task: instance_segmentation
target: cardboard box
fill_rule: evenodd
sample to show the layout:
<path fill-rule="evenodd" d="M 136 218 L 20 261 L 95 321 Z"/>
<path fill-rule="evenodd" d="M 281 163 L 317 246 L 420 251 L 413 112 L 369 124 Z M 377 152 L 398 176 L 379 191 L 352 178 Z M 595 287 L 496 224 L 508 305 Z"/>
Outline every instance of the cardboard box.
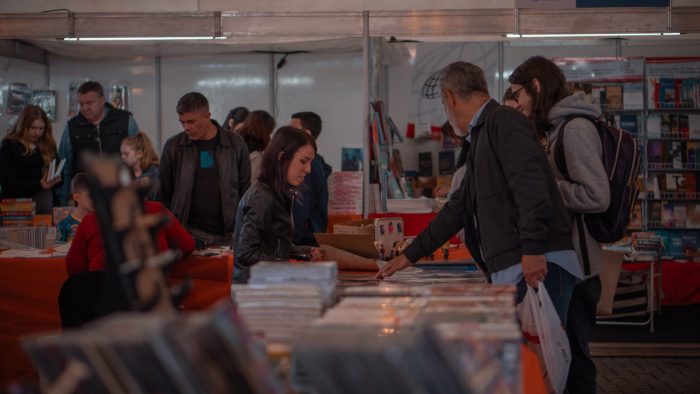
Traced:
<path fill-rule="evenodd" d="M 390 217 L 388 218 L 367 219 L 336 224 L 333 227 L 334 233 L 315 233 L 316 240 L 320 244 L 328 245 L 365 257 L 375 259 L 379 258 L 379 254 L 375 245 L 375 241 L 382 242 L 388 256 L 395 243 L 404 241 L 404 226 L 403 219 L 399 217 Z"/>

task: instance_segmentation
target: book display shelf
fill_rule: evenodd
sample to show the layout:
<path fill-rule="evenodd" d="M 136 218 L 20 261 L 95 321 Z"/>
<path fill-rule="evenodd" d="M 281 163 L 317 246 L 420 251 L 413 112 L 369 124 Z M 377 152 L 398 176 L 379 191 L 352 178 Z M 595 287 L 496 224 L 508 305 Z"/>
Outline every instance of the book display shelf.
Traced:
<path fill-rule="evenodd" d="M 642 157 L 642 167 L 638 181 L 640 194 L 630 221 L 630 231 L 653 231 L 661 237 L 665 246 L 665 257 L 683 259 L 694 255 L 700 246 L 700 186 L 698 182 L 700 174 L 700 58 L 636 58 L 563 58 L 554 60 L 563 69 L 572 91 L 585 91 L 587 99 L 600 105 L 606 119 L 635 136 L 640 146 Z"/>

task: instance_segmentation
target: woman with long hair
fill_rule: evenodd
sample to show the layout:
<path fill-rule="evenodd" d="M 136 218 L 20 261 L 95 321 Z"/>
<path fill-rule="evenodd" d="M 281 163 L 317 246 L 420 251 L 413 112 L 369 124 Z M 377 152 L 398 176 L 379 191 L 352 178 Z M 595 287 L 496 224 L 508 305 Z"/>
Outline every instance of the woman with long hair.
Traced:
<path fill-rule="evenodd" d="M 122 142 L 120 150 L 122 161 L 128 166 L 136 180 L 137 185 L 149 186 L 149 191 L 146 197 L 147 200 L 155 201 L 157 198 L 157 191 L 159 171 L 159 159 L 148 136 L 142 130 L 136 134 L 125 138 Z"/>
<path fill-rule="evenodd" d="M 509 78 L 512 99 L 517 103 L 517 107 L 534 123 L 542 141 L 566 208 L 573 217 L 572 236 L 584 281 L 574 287 L 565 324 L 572 352 L 572 359 L 567 382 L 567 391 L 578 393 L 596 393 L 596 367 L 589 354 L 588 347 L 596 321 L 596 308 L 601 292 L 601 283 L 598 275 L 602 270 L 602 254 L 600 245 L 587 231 L 582 215 L 607 211 L 610 201 L 610 193 L 608 180 L 602 161 L 602 145 L 597 128 L 591 120 L 601 117 L 601 107 L 585 102 L 583 92 L 570 94 L 567 87 L 565 76 L 555 63 L 541 56 L 530 58 L 515 69 Z M 564 176 L 554 161 L 554 149 L 563 149 L 568 176 Z M 563 147 L 556 147 L 558 133 L 563 133 Z"/>
<path fill-rule="evenodd" d="M 0 146 L 0 198 L 32 198 L 36 203 L 37 213 L 49 213 L 53 206 L 53 190 L 62 180 L 60 176 L 49 180 L 47 176 L 50 163 L 57 157 L 57 147 L 52 132 L 51 122 L 46 114 L 40 107 L 33 105 L 28 105 L 20 113 L 16 123 L 3 140 Z"/>
<path fill-rule="evenodd" d="M 240 106 L 230 110 L 222 126 L 225 129 L 231 131 L 237 131 L 241 127 L 250 112 L 246 107 Z"/>
<path fill-rule="evenodd" d="M 262 156 L 262 169 L 258 181 L 251 186 L 240 201 L 237 213 L 234 235 L 234 282 L 247 282 L 250 267 L 260 261 L 281 260 L 288 260 L 290 255 L 307 254 L 315 261 L 323 258 L 325 254 L 324 249 L 307 246 L 297 246 L 292 243 L 293 231 L 291 212 L 297 189 L 303 182 L 304 178 L 311 172 L 311 163 L 316 153 L 316 145 L 314 139 L 308 133 L 290 126 L 285 126 L 277 130 Z"/>
<path fill-rule="evenodd" d="M 250 113 L 238 131 L 246 143 L 249 152 L 251 164 L 251 183 L 256 182 L 260 175 L 262 162 L 262 153 L 267 146 L 270 140 L 270 136 L 274 130 L 276 124 L 274 119 L 268 112 L 261 110 L 257 110 Z"/>

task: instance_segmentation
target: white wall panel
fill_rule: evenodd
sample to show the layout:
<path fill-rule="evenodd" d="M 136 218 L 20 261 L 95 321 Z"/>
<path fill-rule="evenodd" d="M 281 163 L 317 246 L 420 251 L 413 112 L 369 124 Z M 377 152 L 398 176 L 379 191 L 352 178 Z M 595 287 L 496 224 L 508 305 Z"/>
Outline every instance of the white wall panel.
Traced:
<path fill-rule="evenodd" d="M 303 111 L 313 111 L 320 115 L 323 120 L 323 130 L 317 142 L 319 151 L 336 172 L 340 170 L 340 157 L 341 147 L 363 147 L 363 60 L 361 52 L 348 54 L 304 54 L 290 55 L 285 66 L 278 71 L 278 125 L 288 124 L 293 113 Z"/>
<path fill-rule="evenodd" d="M 170 137 L 182 131 L 175 108 L 178 100 L 187 92 L 198 91 L 205 95 L 209 101 L 212 117 L 222 123 L 230 109 L 240 106 L 246 106 L 251 110 L 260 109 L 269 111 L 269 56 L 261 54 L 237 54 L 235 55 L 220 55 L 166 58 L 162 59 L 161 67 L 162 73 L 162 111 L 163 143 Z"/>
<path fill-rule="evenodd" d="M 148 134 L 155 143 L 157 113 L 156 106 L 155 59 L 151 57 L 137 57 L 129 60 L 109 61 L 91 61 L 79 60 L 52 55 L 49 62 L 50 74 L 50 84 L 57 92 L 57 121 L 55 125 L 55 135 L 59 141 L 68 120 L 68 91 L 70 82 L 75 79 L 88 78 L 101 82 L 107 95 L 108 87 L 112 81 L 126 81 L 131 89 L 131 102 L 129 108 L 140 129 Z"/>
<path fill-rule="evenodd" d="M 46 87 L 45 66 L 40 64 L 11 58 L 0 57 L 0 81 L 9 85 L 14 82 L 30 84 L 33 90 L 43 89 Z M 16 116 L 5 115 L 3 108 L 3 113 L 0 117 L 0 136 L 4 136 L 8 125 L 8 121 Z M 53 135 L 56 137 L 55 130 Z"/>
<path fill-rule="evenodd" d="M 439 97 L 434 99 L 427 99 L 421 96 L 421 90 L 426 80 L 435 72 L 440 70 L 454 61 L 466 61 L 480 66 L 484 70 L 491 95 L 497 94 L 498 44 L 494 42 L 474 42 L 472 43 L 425 43 L 416 45 L 416 57 L 413 65 L 391 66 L 389 70 L 389 89 L 388 98 L 389 114 L 395 122 L 400 131 L 404 136 L 407 123 L 415 123 L 428 122 L 432 125 L 438 126 L 443 124 L 447 119 L 443 106 Z M 425 142 L 419 143 L 406 139 L 404 143 L 395 143 L 395 147 L 401 150 L 404 169 L 409 170 L 418 170 L 418 152 L 433 151 L 433 172 L 437 175 L 438 164 L 437 153 L 440 148 L 440 142 Z"/>
<path fill-rule="evenodd" d="M 622 56 L 632 57 L 633 56 L 658 57 L 689 57 L 700 56 L 700 41 L 694 40 L 686 40 L 681 39 L 677 40 L 666 40 L 662 41 L 658 40 L 636 40 L 623 42 L 621 49 Z"/>

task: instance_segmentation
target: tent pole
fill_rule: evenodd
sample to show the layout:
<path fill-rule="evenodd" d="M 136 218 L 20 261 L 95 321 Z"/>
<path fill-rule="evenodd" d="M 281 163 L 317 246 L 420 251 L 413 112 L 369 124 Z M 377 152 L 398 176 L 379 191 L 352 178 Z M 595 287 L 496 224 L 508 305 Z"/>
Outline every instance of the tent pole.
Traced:
<path fill-rule="evenodd" d="M 367 218 L 370 205 L 370 187 L 369 183 L 370 173 L 370 162 L 369 157 L 370 153 L 369 132 L 369 116 L 371 80 L 371 68 L 369 26 L 369 11 L 365 10 L 363 13 L 363 46 L 364 72 L 363 91 L 364 95 L 363 112 L 363 126 L 362 130 L 363 134 L 363 174 L 364 206 L 363 213 L 365 218 Z"/>

